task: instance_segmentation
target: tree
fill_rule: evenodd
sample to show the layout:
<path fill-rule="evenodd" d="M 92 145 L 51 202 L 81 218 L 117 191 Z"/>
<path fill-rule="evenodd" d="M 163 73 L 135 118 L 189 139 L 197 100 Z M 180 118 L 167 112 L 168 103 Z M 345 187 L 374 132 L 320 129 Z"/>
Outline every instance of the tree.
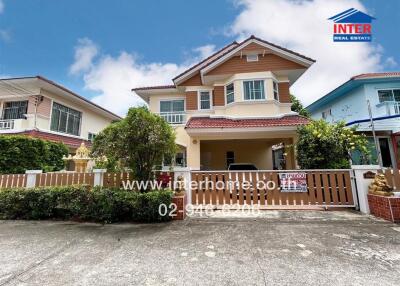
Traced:
<path fill-rule="evenodd" d="M 164 157 L 172 156 L 176 152 L 175 138 L 175 134 L 172 127 L 164 120 L 159 116 L 152 113 L 145 107 L 139 107 L 137 108 L 130 108 L 126 117 L 118 122 L 114 122 L 97 135 L 94 141 L 92 149 L 92 155 L 97 158 L 107 157 L 109 162 L 114 162 L 119 161 L 132 170 L 136 180 L 143 181 L 151 180 L 153 177 L 153 167 L 161 164 Z"/>
<path fill-rule="evenodd" d="M 310 113 L 305 109 L 299 99 L 297 99 L 294 95 L 290 94 L 290 99 L 292 103 L 291 108 L 291 110 L 299 113 L 299 114 L 308 118 L 310 117 Z"/>
<path fill-rule="evenodd" d="M 304 126 L 298 128 L 298 141 L 296 145 L 297 151 L 297 160 L 302 169 L 337 169 L 348 168 L 350 167 L 351 151 L 357 150 L 366 156 L 368 152 L 366 147 L 367 141 L 364 135 L 355 134 L 355 128 L 347 128 L 344 122 L 340 122 L 335 124 L 330 124 L 321 119 L 322 120 L 312 122 Z"/>

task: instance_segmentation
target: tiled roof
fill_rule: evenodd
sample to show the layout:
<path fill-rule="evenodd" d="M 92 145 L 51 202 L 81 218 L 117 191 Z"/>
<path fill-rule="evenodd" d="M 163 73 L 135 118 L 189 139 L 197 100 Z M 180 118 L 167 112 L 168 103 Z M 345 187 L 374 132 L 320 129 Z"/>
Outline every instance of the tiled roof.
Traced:
<path fill-rule="evenodd" d="M 303 125 L 309 123 L 309 119 L 298 115 L 287 115 L 287 116 L 272 118 L 241 119 L 218 118 L 204 117 L 191 117 L 187 123 L 185 128 L 236 128 L 259 127 L 265 127 L 288 126 L 292 126 Z"/>
<path fill-rule="evenodd" d="M 50 141 L 55 142 L 61 142 L 63 143 L 69 147 L 74 148 L 78 148 L 81 144 L 83 141 L 87 147 L 89 147 L 93 144 L 90 141 L 82 139 L 66 136 L 35 130 L 27 130 L 29 131 L 25 131 L 16 133 L 10 133 L 6 135 L 25 135 Z"/>
<path fill-rule="evenodd" d="M 175 85 L 162 85 L 158 86 L 151 86 L 143 87 L 133 88 L 132 91 L 145 90 L 162 89 L 166 89 L 175 88 Z"/>
<path fill-rule="evenodd" d="M 40 75 L 36 75 L 38 76 L 15 77 L 11 78 L 6 78 L 0 79 L 2 81 L 18 80 L 25 79 L 38 79 L 43 81 L 53 86 L 66 92 L 90 105 L 91 105 L 107 113 L 116 119 L 121 119 L 121 117 L 106 109 L 100 106 L 88 99 L 84 97 L 79 95 L 65 87 L 59 84 Z"/>
<path fill-rule="evenodd" d="M 374 78 L 382 78 L 389 77 L 387 78 L 394 77 L 400 77 L 400 72 L 383 72 L 379 73 L 366 73 L 354 76 L 352 79 L 357 79 Z"/>

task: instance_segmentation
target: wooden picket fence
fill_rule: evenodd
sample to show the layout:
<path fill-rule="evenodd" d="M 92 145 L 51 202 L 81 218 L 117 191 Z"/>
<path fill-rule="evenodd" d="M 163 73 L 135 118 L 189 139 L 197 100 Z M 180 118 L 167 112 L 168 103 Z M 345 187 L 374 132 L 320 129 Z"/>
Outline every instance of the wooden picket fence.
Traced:
<path fill-rule="evenodd" d="M 253 171 L 249 172 L 215 171 L 196 171 L 192 172 L 192 180 L 197 182 L 197 188 L 192 189 L 192 204 L 197 205 L 251 205 L 249 204 L 264 206 L 319 206 L 354 207 L 353 191 L 351 179 L 351 170 L 302 170 L 288 171 Z M 297 172 L 306 173 L 307 188 L 307 192 L 281 192 L 279 176 L 279 172 L 285 173 L 292 172 Z M 259 180 L 266 183 L 270 181 L 274 182 L 276 187 L 272 190 L 263 188 L 257 189 Z M 242 186 L 244 181 L 248 182 L 251 187 L 246 189 Z M 200 182 L 212 181 L 214 184 L 200 184 Z M 227 181 L 234 181 L 239 184 L 227 184 Z M 225 182 L 218 187 L 217 182 Z M 224 184 L 224 189 L 220 189 Z"/>
<path fill-rule="evenodd" d="M 67 172 L 65 173 L 44 173 L 36 175 L 36 187 L 58 186 L 79 185 L 83 185 L 81 184 L 92 186 L 94 185 L 94 173 L 83 173 Z"/>
<path fill-rule="evenodd" d="M 0 175 L 0 188 L 15 188 L 24 187 L 26 184 L 26 175 L 24 174 L 3 174 L 5 175 Z"/>
<path fill-rule="evenodd" d="M 400 191 L 400 170 L 396 169 L 386 169 L 381 171 L 383 173 L 384 173 L 387 180 L 388 184 L 394 188 L 394 190 L 399 191 Z"/>
<path fill-rule="evenodd" d="M 120 173 L 104 173 L 103 182 L 103 186 L 106 187 L 123 187 L 122 181 L 124 181 L 133 180 L 133 176 L 132 173 L 124 172 Z"/>

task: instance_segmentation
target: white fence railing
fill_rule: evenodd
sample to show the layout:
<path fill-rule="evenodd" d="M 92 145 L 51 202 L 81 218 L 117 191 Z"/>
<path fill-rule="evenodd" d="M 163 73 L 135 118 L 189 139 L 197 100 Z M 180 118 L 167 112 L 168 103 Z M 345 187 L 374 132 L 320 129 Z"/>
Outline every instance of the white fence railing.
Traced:
<path fill-rule="evenodd" d="M 161 117 L 169 123 L 174 124 L 181 124 L 185 122 L 186 120 L 186 114 L 183 112 L 160 112 L 162 113 L 158 113 Z"/>
<path fill-rule="evenodd" d="M 386 116 L 396 115 L 400 114 L 400 102 L 390 101 L 386 102 L 383 102 L 378 104 L 377 106 L 379 115 L 383 116 L 388 115 Z"/>
<path fill-rule="evenodd" d="M 0 120 L 0 130 L 5 130 L 14 129 L 14 120 L 12 119 L 10 120 Z"/>

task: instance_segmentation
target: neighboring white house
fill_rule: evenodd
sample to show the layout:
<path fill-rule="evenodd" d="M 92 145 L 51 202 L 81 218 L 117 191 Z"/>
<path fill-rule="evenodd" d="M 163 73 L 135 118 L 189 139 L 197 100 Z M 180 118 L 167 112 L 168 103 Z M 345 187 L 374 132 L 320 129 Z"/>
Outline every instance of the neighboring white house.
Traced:
<path fill-rule="evenodd" d="M 367 103 L 369 100 L 374 125 L 379 143 L 379 147 L 382 157 L 383 166 L 388 167 L 397 165 L 400 168 L 400 155 L 399 151 L 400 145 L 400 72 L 388 72 L 386 73 L 376 73 L 362 74 L 354 77 L 307 107 L 313 119 L 324 119 L 330 122 L 345 121 L 348 126 L 357 126 L 357 130 L 367 135 L 370 142 L 371 149 L 373 156 L 371 163 L 377 163 L 374 141 L 372 135 L 371 122 Z"/>
<path fill-rule="evenodd" d="M 92 141 L 97 134 L 114 120 L 119 120 L 120 117 L 60 85 L 41 76 L 28 77 L 0 79 L 0 135 L 5 134 L 20 134 L 64 143 L 68 146 L 71 153 L 74 153 L 76 149 L 83 142 L 90 146 Z"/>

